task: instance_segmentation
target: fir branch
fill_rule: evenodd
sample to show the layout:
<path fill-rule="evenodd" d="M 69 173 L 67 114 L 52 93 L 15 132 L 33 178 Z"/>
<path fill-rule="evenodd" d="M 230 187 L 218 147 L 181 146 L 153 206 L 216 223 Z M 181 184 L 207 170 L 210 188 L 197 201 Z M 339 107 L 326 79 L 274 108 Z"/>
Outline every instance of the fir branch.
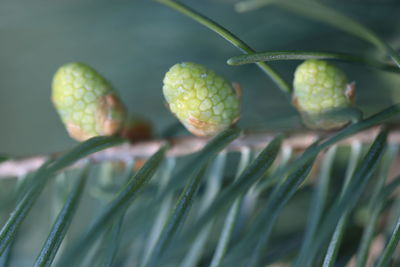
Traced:
<path fill-rule="evenodd" d="M 170 148 L 167 153 L 167 157 L 179 157 L 191 154 L 200 150 L 208 143 L 209 139 L 190 136 L 178 137 L 168 140 L 155 140 L 133 144 L 125 144 L 107 149 L 93 154 L 79 161 L 71 167 L 79 167 L 89 163 L 98 163 L 111 161 L 122 162 L 130 162 L 132 158 L 145 159 L 149 157 L 153 154 L 166 143 L 170 143 Z M 32 171 L 36 170 L 48 159 L 58 155 L 58 153 L 49 155 L 41 155 L 30 157 L 13 159 L 0 163 L 0 178 L 17 177 L 21 177 Z M 270 131 L 264 131 L 262 132 L 246 132 L 240 137 L 227 146 L 226 151 L 239 151 L 245 147 L 253 149 L 262 149 L 279 133 Z M 283 146 L 287 146 L 293 149 L 302 151 L 312 144 L 317 138 L 325 133 L 315 131 L 301 131 L 286 135 Z M 355 141 L 366 143 L 372 142 L 374 136 L 378 133 L 379 127 L 375 127 L 368 130 L 363 131 L 339 142 L 339 144 L 348 145 Z M 400 127 L 390 132 L 389 139 L 390 143 L 400 144 Z M 329 134 L 325 134 L 327 138 Z"/>

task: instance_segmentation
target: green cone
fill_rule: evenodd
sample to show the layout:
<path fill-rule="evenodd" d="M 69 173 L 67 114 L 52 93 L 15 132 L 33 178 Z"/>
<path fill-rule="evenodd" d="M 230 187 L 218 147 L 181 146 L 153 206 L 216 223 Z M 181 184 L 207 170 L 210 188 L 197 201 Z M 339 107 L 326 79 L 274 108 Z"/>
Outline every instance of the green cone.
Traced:
<path fill-rule="evenodd" d="M 300 112 L 304 122 L 308 128 L 329 130 L 342 127 L 350 121 L 342 118 L 338 120 L 335 118 L 329 119 L 329 117 L 324 115 L 330 112 L 352 106 L 354 98 L 354 84 L 348 84 L 346 76 L 340 69 L 325 61 L 319 60 L 307 60 L 297 67 L 295 73 L 294 82 L 293 103 Z"/>
<path fill-rule="evenodd" d="M 212 71 L 199 64 L 184 62 L 172 66 L 165 76 L 164 81 L 163 92 L 170 109 L 190 132 L 198 136 L 212 136 L 229 127 L 237 121 L 240 115 L 239 104 L 239 97 L 233 87 L 229 82 Z"/>
<path fill-rule="evenodd" d="M 61 66 L 54 75 L 52 86 L 52 100 L 70 136 L 79 141 L 83 141 L 94 136 L 105 135 L 113 135 L 118 133 L 123 125 L 125 117 L 125 108 L 108 81 L 92 68 L 82 63 L 71 63 Z"/>

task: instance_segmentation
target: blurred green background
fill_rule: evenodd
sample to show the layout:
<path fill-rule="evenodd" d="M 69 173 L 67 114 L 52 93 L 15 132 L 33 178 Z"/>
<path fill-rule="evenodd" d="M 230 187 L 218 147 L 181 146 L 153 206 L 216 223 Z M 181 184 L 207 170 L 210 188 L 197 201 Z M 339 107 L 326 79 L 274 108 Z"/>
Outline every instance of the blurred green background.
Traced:
<path fill-rule="evenodd" d="M 71 0 L 65 1 L 33 0 L 0 0 L 0 126 L 0 153 L 23 155 L 61 151 L 75 143 L 67 135 L 50 101 L 51 81 L 53 74 L 60 65 L 73 61 L 80 61 L 91 65 L 111 81 L 132 113 L 142 114 L 154 122 L 156 130 L 160 131 L 176 120 L 165 108 L 161 90 L 163 76 L 170 66 L 180 61 L 192 61 L 204 64 L 233 81 L 240 82 L 244 90 L 242 118 L 240 124 L 247 129 L 285 129 L 298 127 L 299 123 L 295 112 L 289 104 L 289 99 L 254 65 L 235 67 L 226 65 L 226 60 L 230 57 L 241 53 L 214 33 L 193 21 L 161 5 L 148 0 L 118 0 L 114 1 L 96 0 Z M 235 0 L 185 0 L 184 3 L 205 14 L 228 28 L 258 51 L 277 50 L 305 50 L 350 52 L 358 54 L 375 53 L 375 49 L 368 44 L 345 33 L 274 7 L 270 7 L 247 13 L 239 14 L 234 9 Z M 398 49 L 400 45 L 400 1 L 388 0 L 324 1 L 365 24 Z M 399 75 L 380 72 L 356 65 L 338 64 L 346 70 L 350 79 L 356 81 L 358 90 L 357 101 L 366 113 L 375 112 L 391 103 L 400 101 Z M 294 68 L 299 62 L 271 62 L 287 80 L 291 81 Z"/>

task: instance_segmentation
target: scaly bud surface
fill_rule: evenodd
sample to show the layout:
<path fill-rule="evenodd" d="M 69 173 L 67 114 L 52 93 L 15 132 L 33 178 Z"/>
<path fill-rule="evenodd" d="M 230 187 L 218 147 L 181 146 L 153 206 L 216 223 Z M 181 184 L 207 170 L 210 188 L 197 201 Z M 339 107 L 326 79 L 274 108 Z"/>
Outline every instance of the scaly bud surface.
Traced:
<path fill-rule="evenodd" d="M 321 129 L 328 130 L 342 127 L 350 121 L 347 120 L 331 120 L 321 116 L 325 113 L 342 108 L 350 107 L 353 103 L 354 95 L 354 84 L 347 84 L 347 77 L 340 69 L 325 61 L 319 60 L 307 60 L 298 66 L 295 72 L 294 82 L 293 103 L 300 112 L 304 122 L 309 128 L 316 129 Z"/>
<path fill-rule="evenodd" d="M 170 109 L 189 131 L 195 135 L 200 136 L 212 136 L 229 127 L 237 121 L 240 115 L 239 104 L 239 97 L 238 93 L 230 83 L 226 80 L 212 71 L 199 64 L 188 62 L 184 62 L 172 66 L 165 76 L 164 81 L 163 92 Z"/>
<path fill-rule="evenodd" d="M 116 134 L 121 130 L 125 117 L 125 108 L 110 83 L 91 67 L 81 63 L 71 63 L 61 66 L 54 75 L 52 86 L 52 100 L 70 136 L 80 142 L 95 136 L 112 135 Z"/>

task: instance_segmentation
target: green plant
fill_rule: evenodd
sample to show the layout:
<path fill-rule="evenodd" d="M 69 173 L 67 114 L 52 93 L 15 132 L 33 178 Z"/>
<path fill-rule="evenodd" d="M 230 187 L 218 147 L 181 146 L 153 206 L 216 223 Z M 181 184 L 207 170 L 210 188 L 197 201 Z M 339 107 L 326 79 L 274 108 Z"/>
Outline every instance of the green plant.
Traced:
<path fill-rule="evenodd" d="M 324 114 L 337 110 L 347 109 L 353 105 L 355 94 L 355 85 L 348 83 L 346 75 L 341 70 L 325 61 L 307 60 L 297 67 L 294 75 L 293 88 L 294 86 L 293 99 L 293 103 L 297 108 L 301 114 L 304 122 L 310 129 L 323 129 L 328 130 L 342 127 L 350 121 L 339 119 L 330 119 L 324 118 Z"/>
<path fill-rule="evenodd" d="M 126 113 L 124 105 L 119 100 L 110 83 L 92 68 L 82 63 L 70 63 L 64 65 L 59 68 L 54 76 L 52 86 L 52 100 L 57 110 L 71 137 L 79 141 L 83 141 L 95 136 L 102 135 L 112 135 L 121 131 Z"/>
<path fill-rule="evenodd" d="M 190 132 L 198 136 L 212 136 L 231 126 L 239 119 L 239 104 L 240 92 L 236 92 L 230 83 L 220 76 L 201 65 L 188 62 L 184 62 L 173 66 L 165 75 L 164 80 L 163 92 L 170 109 Z"/>
<path fill-rule="evenodd" d="M 275 131 L 253 132 L 230 126 L 238 116 L 238 102 L 228 103 L 234 110 L 222 127 L 208 132 L 202 129 L 200 135 L 217 135 L 209 139 L 175 136 L 138 144 L 130 144 L 121 136 L 97 136 L 84 141 L 69 151 L 53 156 L 19 159 L 0 155 L 0 176 L 13 176 L 25 172 L 17 181 L 13 210 L 6 218 L 0 234 L 0 252 L 3 266 L 12 266 L 19 253 L 16 245 L 25 239 L 24 225 L 38 209 L 35 204 L 49 187 L 55 194 L 53 204 L 59 203 L 48 234 L 29 264 L 36 266 L 138 266 L 146 267 L 163 266 L 265 266 L 271 264 L 282 266 L 344 266 L 352 260 L 358 266 L 395 266 L 399 264 L 399 254 L 396 250 L 400 237 L 400 203 L 397 191 L 400 181 L 400 176 L 391 170 L 398 160 L 399 131 L 396 122 L 400 114 L 400 104 L 391 105 L 365 118 L 344 95 L 346 81 L 341 71 L 333 68 L 333 81 L 338 81 L 340 106 L 328 106 L 328 114 L 317 114 L 318 119 L 340 119 L 342 128 L 332 132 L 318 132 L 303 128 L 283 132 Z M 309 0 L 291 1 L 252 0 L 240 2 L 237 7 L 242 11 L 272 3 L 281 7 L 329 24 L 372 43 L 391 57 L 396 66 L 377 58 L 335 52 L 295 51 L 281 51 L 257 53 L 241 40 L 217 23 L 180 3 L 170 0 L 157 0 L 215 31 L 245 54 L 229 58 L 228 65 L 256 63 L 286 96 L 297 95 L 286 80 L 264 61 L 279 60 L 341 60 L 398 74 L 399 54 L 370 30 L 338 12 L 318 2 Z M 172 79 L 168 76 L 164 81 L 167 101 L 170 106 L 175 100 L 168 91 L 185 84 L 185 80 L 178 75 Z M 79 140 L 99 134 L 106 135 L 119 134 L 123 122 L 121 116 L 117 116 L 119 128 L 115 131 L 92 131 Z M 84 214 L 80 209 L 89 199 L 95 200 L 99 209 Z M 171 109 L 183 123 L 187 124 L 186 118 L 175 107 Z M 230 84 L 223 87 L 231 97 L 236 97 Z M 207 90 L 217 88 L 214 79 Z M 193 64 L 195 70 L 207 71 L 200 66 Z M 300 104 L 299 112 L 309 112 Z M 373 248 L 381 251 L 377 256 L 372 253 Z M 63 121 L 69 123 L 70 118 L 67 114 Z M 100 83 L 106 83 L 100 76 Z"/>

